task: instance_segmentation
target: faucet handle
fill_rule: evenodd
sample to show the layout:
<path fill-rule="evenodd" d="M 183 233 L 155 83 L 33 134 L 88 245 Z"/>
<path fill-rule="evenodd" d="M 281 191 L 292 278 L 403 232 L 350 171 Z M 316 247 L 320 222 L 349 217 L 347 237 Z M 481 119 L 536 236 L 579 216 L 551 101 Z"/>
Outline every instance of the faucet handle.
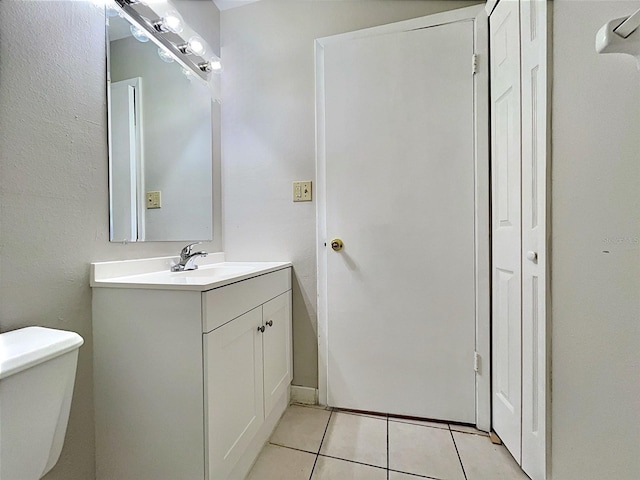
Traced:
<path fill-rule="evenodd" d="M 180 254 L 180 258 L 183 259 L 187 258 L 188 256 L 192 254 L 192 250 L 194 246 L 201 244 L 203 242 L 195 242 L 185 246 L 181 251 Z"/>

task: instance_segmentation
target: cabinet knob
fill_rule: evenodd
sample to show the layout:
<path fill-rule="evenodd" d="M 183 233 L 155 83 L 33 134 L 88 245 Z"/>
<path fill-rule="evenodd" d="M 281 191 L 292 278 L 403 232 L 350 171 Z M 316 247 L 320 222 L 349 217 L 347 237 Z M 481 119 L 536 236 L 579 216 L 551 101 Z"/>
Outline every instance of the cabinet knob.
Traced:
<path fill-rule="evenodd" d="M 270 320 L 266 322 L 266 325 L 270 327 L 274 326 L 273 325 L 273 321 L 271 320 Z"/>
<path fill-rule="evenodd" d="M 260 333 L 264 333 L 265 329 L 265 327 L 264 326 L 261 326 L 257 327 L 257 329 Z"/>
<path fill-rule="evenodd" d="M 526 255 L 526 258 L 531 261 L 536 263 L 538 256 L 537 252 L 533 251 L 528 251 Z"/>

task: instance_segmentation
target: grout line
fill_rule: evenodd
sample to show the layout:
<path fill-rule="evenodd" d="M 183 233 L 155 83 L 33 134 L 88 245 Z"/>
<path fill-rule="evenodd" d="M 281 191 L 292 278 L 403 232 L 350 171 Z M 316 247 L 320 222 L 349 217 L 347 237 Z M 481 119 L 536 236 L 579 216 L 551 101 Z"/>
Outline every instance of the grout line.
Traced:
<path fill-rule="evenodd" d="M 327 458 L 329 458 L 346 462 L 351 463 L 357 464 L 365 466 L 379 469 L 384 470 L 389 470 L 382 466 L 369 464 L 361 462 L 355 460 L 351 460 L 343 458 L 325 454 L 320 454 L 318 455 Z"/>
<path fill-rule="evenodd" d="M 416 479 L 436 480 L 440 480 L 438 478 L 434 477 L 425 476 L 408 472 L 404 472 L 397 470 L 389 470 L 395 473 L 401 473 L 409 476 L 416 477 Z"/>
<path fill-rule="evenodd" d="M 465 480 L 468 480 L 467 477 L 465 469 L 461 459 L 455 439 L 453 435 L 453 431 L 451 430 L 450 429 L 450 434 L 455 447 L 458 458 L 462 469 Z"/>
<path fill-rule="evenodd" d="M 320 455 L 320 451 L 326 435 L 330 421 L 332 417 L 333 413 L 333 409 L 330 410 L 330 415 L 327 422 L 318 451 L 316 455 L 309 479 L 310 480 L 313 476 L 314 471 L 319 457 Z"/>
<path fill-rule="evenodd" d="M 387 469 L 386 473 L 387 479 L 388 480 L 389 480 L 390 475 L 389 468 L 390 467 L 389 460 L 389 416 L 387 413 L 386 432 L 386 443 L 387 463 L 386 461 Z"/>
<path fill-rule="evenodd" d="M 270 445 L 278 447 L 285 448 L 297 451 L 314 455 L 317 455 L 317 453 L 311 451 L 289 446 L 271 442 L 271 441 L 266 442 Z"/>

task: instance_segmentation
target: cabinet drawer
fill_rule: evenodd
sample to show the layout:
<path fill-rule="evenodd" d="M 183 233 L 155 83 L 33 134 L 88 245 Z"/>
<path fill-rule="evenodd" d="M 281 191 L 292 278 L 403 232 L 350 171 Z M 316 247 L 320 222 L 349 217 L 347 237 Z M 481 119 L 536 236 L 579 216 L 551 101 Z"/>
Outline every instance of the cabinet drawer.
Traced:
<path fill-rule="evenodd" d="M 202 293 L 203 332 L 207 333 L 235 318 L 281 294 L 291 289 L 291 267 L 280 270 Z"/>

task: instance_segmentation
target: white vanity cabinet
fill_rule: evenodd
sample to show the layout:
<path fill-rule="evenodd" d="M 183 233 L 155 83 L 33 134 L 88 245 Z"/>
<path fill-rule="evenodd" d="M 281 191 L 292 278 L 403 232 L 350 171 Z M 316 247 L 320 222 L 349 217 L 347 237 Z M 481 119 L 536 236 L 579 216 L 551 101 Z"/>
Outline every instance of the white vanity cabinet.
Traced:
<path fill-rule="evenodd" d="M 291 380 L 291 338 L 290 317 L 291 293 L 286 292 L 211 332 L 204 335 L 205 377 L 208 381 L 206 393 L 209 416 L 208 423 L 208 476 L 211 480 L 227 478 L 259 430 L 265 419 L 271 415 L 279 399 L 286 394 Z"/>
<path fill-rule="evenodd" d="M 147 288 L 143 285 L 121 285 L 93 289 L 94 358 L 97 480 L 242 480 L 273 430 L 289 401 L 289 387 L 292 377 L 291 332 L 291 269 L 287 267 L 210 290 L 205 286 L 177 289 Z"/>

